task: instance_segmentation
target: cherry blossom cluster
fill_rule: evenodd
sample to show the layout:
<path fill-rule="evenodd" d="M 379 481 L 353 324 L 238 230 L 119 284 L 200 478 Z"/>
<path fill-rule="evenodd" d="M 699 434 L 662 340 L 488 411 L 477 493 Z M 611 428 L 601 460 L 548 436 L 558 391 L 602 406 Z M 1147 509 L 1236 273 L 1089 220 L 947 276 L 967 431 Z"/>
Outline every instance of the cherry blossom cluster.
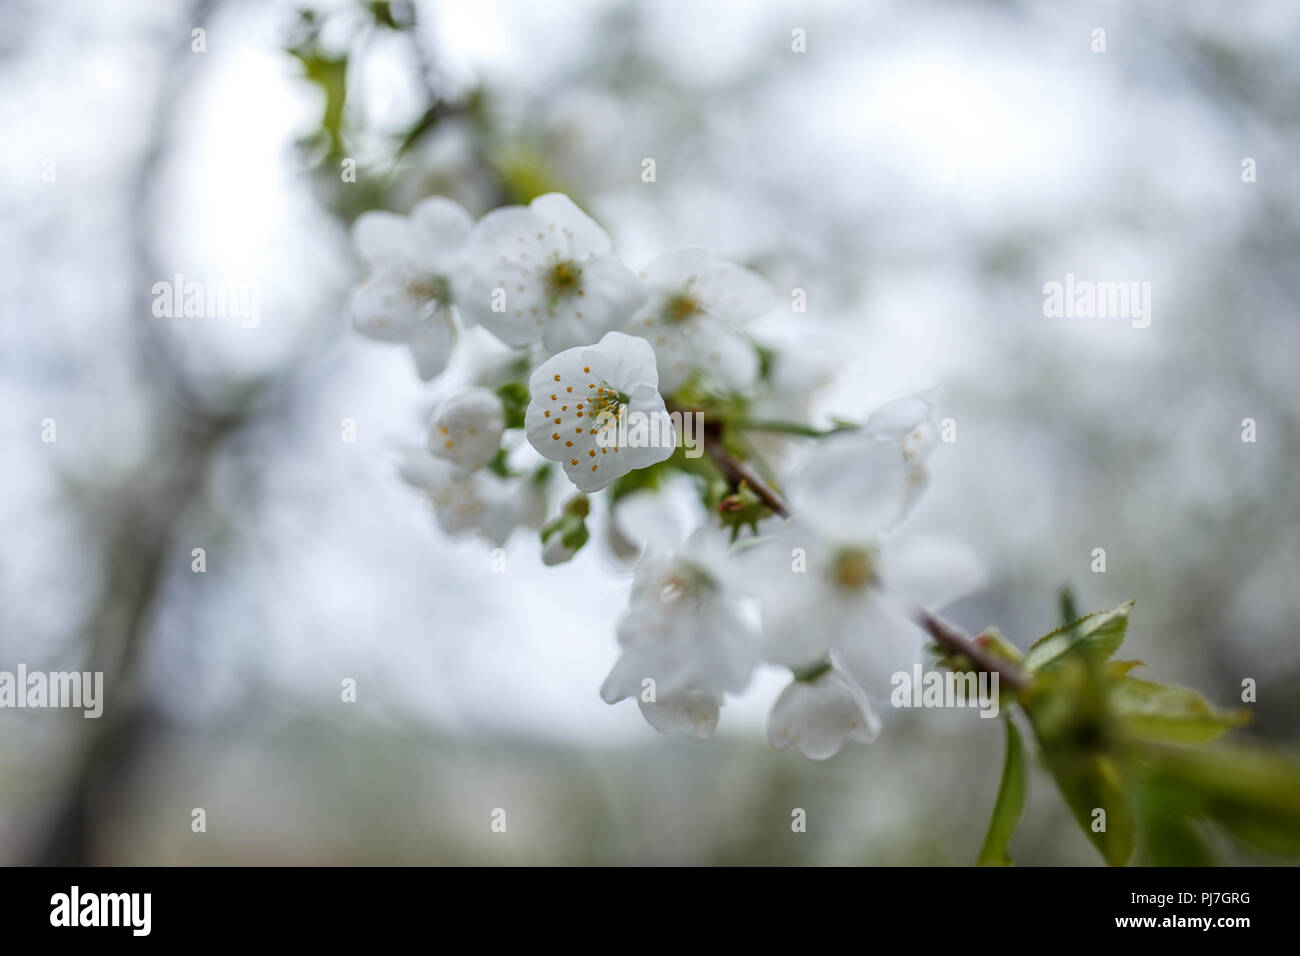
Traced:
<path fill-rule="evenodd" d="M 926 396 L 908 396 L 826 432 L 800 427 L 816 372 L 753 341 L 745 326 L 774 308 L 774 291 L 759 274 L 700 249 L 670 252 L 634 271 L 613 253 L 609 235 L 566 196 L 548 193 L 527 205 L 494 209 L 477 221 L 448 198 L 426 198 L 407 216 L 373 210 L 356 219 L 352 241 L 369 274 L 351 297 L 355 326 L 364 336 L 410 348 L 420 378 L 431 381 L 447 368 L 460 330 L 477 325 L 518 354 L 510 374 L 452 390 L 432 415 L 426 448 L 406 454 L 402 476 L 427 494 L 440 527 L 448 534 L 475 533 L 500 546 L 520 527 L 540 531 L 545 564 L 569 560 L 589 541 L 590 495 L 615 484 L 611 532 L 639 553 L 628 606 L 618 625 L 619 656 L 600 691 L 609 704 L 632 697 L 649 724 L 661 732 L 711 736 L 727 696 L 743 693 L 759 666 L 788 667 L 793 679 L 774 704 L 769 721 L 770 743 L 824 760 L 850 740 L 871 742 L 882 726 L 871 700 L 886 699 L 892 674 L 910 669 L 923 650 L 917 609 L 938 607 L 979 585 L 981 569 L 968 548 L 947 539 L 898 533 L 928 484 L 927 461 L 938 431 Z M 758 470 L 748 479 L 721 465 L 684 460 L 671 442 L 631 443 L 607 426 L 619 411 L 667 417 L 670 409 L 702 414 L 725 463 L 741 459 Z M 763 461 L 759 419 L 816 439 L 792 468 Z M 793 504 L 792 518 L 757 491 L 759 472 Z M 553 501 L 552 465 L 558 464 L 573 488 Z M 506 437 L 513 432 L 527 441 L 510 449 Z M 695 507 L 682 505 L 688 488 Z"/>

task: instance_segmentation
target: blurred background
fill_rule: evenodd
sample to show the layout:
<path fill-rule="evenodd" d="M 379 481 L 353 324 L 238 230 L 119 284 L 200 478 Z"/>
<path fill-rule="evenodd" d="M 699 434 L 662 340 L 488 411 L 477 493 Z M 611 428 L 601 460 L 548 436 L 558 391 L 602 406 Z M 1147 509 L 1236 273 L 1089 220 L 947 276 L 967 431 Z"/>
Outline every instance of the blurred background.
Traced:
<path fill-rule="evenodd" d="M 633 266 L 669 249 L 700 244 L 765 273 L 781 294 L 806 289 L 807 313 L 778 309 L 753 331 L 810 361 L 814 410 L 854 418 L 903 393 L 939 385 L 938 415 L 955 420 L 958 440 L 935 451 L 932 487 L 914 522 L 974 542 L 988 563 L 992 584 L 948 614 L 972 631 L 993 624 L 1021 647 L 1059 623 L 1058 589 L 1072 584 L 1082 611 L 1138 599 L 1124 655 L 1231 706 L 1246 676 L 1259 682 L 1250 737 L 1292 747 L 1300 729 L 1300 491 L 1300 357 L 1299 8 L 1292 4 L 940 2 L 391 2 L 8 2 L 0 7 L 0 447 L 0 669 L 105 671 L 108 698 L 100 721 L 73 711 L 0 711 L 0 863 L 972 863 L 997 786 L 1003 735 L 972 711 L 884 711 L 885 733 L 820 765 L 766 747 L 763 723 L 784 677 L 763 671 L 706 743 L 656 735 L 629 701 L 608 708 L 596 693 L 616 654 L 614 625 L 627 597 L 629 568 L 600 540 L 567 566 L 542 568 L 534 535 L 516 532 L 499 575 L 482 540 L 447 538 L 396 470 L 400 446 L 420 443 L 428 410 L 489 348 L 470 333 L 445 380 L 422 386 L 404 350 L 375 344 L 351 331 L 345 300 L 360 275 L 346 232 L 357 213 L 450 194 L 474 213 L 560 188 L 595 215 Z M 1045 318 L 1042 286 L 1065 277 L 1152 282 L 1152 320 Z M 1041 771 L 1012 853 L 1020 863 L 1093 864 L 1099 860 Z M 258 285 L 260 322 L 154 316 L 151 287 L 174 277 Z M 808 810 L 808 833 L 791 833 L 793 807 Z M 493 809 L 507 809 L 508 833 L 490 832 Z M 191 832 L 192 809 L 206 810 L 207 833 Z M 340 701 L 343 679 L 357 681 L 357 703 Z M 656 159 L 656 182 L 642 182 L 642 159 Z"/>

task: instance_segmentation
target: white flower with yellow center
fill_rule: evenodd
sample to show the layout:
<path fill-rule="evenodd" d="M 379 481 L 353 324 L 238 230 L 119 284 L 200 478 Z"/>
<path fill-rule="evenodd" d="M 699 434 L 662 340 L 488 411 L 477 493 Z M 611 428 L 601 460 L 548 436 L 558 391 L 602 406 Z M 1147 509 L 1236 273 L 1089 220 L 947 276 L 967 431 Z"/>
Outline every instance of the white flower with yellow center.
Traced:
<path fill-rule="evenodd" d="M 783 691 L 774 704 L 768 721 L 768 740 L 777 750 L 795 746 L 808 758 L 816 760 L 828 759 L 838 753 L 847 739 L 868 744 L 879 735 L 880 721 L 865 693 L 852 679 L 826 663 L 809 673 L 801 674 Z"/>
<path fill-rule="evenodd" d="M 461 389 L 446 398 L 435 413 L 429 432 L 428 446 L 431 453 L 456 465 L 463 476 L 490 462 L 497 455 L 505 423 L 504 408 L 499 397 L 489 389 L 477 386 Z"/>
<path fill-rule="evenodd" d="M 547 459 L 560 462 L 566 474 L 582 492 L 595 492 L 626 473 L 663 461 L 672 454 L 676 438 L 659 390 L 654 353 L 644 340 L 617 332 L 608 332 L 595 346 L 571 348 L 552 357 L 536 370 L 529 380 L 530 402 L 525 414 L 525 429 L 530 444 Z M 620 430 L 618 417 L 624 408 L 628 427 Z M 655 426 L 633 431 L 637 422 L 653 422 Z M 646 437 L 645 441 L 634 440 L 636 433 Z"/>
<path fill-rule="evenodd" d="M 366 280 L 354 290 L 350 303 L 356 330 L 375 340 L 408 345 L 414 358 L 420 378 L 427 381 L 444 371 L 455 339 L 455 316 L 453 277 L 463 269 L 473 222 L 468 213 L 452 200 L 434 196 L 417 204 L 408 217 L 384 211 L 366 211 L 355 220 L 351 232 L 354 249 L 370 271 Z"/>
<path fill-rule="evenodd" d="M 647 551 L 636 569 L 629 606 L 619 624 L 618 638 L 622 653 L 601 688 L 602 699 L 611 704 L 630 696 L 636 699 L 648 724 L 665 733 L 688 731 L 705 738 L 713 732 L 724 695 L 745 690 L 757 660 L 757 634 L 738 603 L 738 596 L 727 582 L 725 547 L 712 529 L 702 529 L 674 552 Z"/>
<path fill-rule="evenodd" d="M 753 551 L 767 551 L 762 560 L 748 560 L 762 612 L 765 659 L 799 671 L 814 667 L 829 658 L 836 660 L 871 694 L 886 694 L 895 671 L 910 670 L 920 655 L 925 635 L 911 617 L 917 608 L 936 609 L 977 588 L 982 582 L 982 567 L 970 547 L 943 537 L 914 535 L 875 541 L 849 541 L 824 538 L 808 525 L 795 521 L 783 534 Z"/>
<path fill-rule="evenodd" d="M 459 306 L 506 344 L 517 348 L 540 340 L 551 354 L 598 340 L 606 332 L 622 328 L 645 297 L 644 285 L 611 251 L 610 238 L 601 227 L 563 194 L 553 193 L 535 198 L 529 206 L 507 206 L 489 212 L 476 224 L 470 244 L 469 265 Z"/>
<path fill-rule="evenodd" d="M 738 326 L 767 313 L 775 302 L 770 284 L 757 274 L 738 265 L 717 259 L 707 250 L 689 249 L 663 255 L 648 264 L 639 274 L 649 286 L 649 294 L 626 330 L 649 340 L 656 352 L 663 391 L 668 395 L 680 389 L 697 370 L 725 389 L 739 392 L 753 385 L 759 368 L 756 350 Z"/>

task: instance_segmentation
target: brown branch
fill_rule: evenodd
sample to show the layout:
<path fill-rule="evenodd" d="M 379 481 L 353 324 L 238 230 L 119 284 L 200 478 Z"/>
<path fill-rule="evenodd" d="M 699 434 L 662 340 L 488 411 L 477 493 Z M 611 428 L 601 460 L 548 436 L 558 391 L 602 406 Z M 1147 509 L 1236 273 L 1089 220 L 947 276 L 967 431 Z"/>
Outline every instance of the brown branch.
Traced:
<path fill-rule="evenodd" d="M 998 674 L 1001 682 L 1018 692 L 1028 684 L 1028 677 L 1011 662 L 1000 659 L 989 653 L 986 648 L 960 628 L 937 617 L 924 609 L 918 609 L 915 613 L 915 620 L 935 641 L 938 645 L 951 654 L 965 656 L 979 671 Z"/>
<path fill-rule="evenodd" d="M 742 481 L 776 514 L 783 518 L 790 518 L 794 512 L 782 496 L 765 481 L 746 463 L 742 461 L 728 451 L 706 431 L 704 438 L 705 449 L 717 464 L 730 484 L 738 487 Z"/>

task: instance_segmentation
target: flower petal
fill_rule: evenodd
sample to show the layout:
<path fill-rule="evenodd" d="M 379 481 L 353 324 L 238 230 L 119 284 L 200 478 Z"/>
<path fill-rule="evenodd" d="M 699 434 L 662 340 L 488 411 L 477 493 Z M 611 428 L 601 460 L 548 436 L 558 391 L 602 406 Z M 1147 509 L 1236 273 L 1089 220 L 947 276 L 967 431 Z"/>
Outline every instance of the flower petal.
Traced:
<path fill-rule="evenodd" d="M 449 309 L 437 310 L 432 317 L 420 323 L 407 339 L 407 343 L 415 362 L 419 377 L 424 381 L 431 381 L 447 367 L 455 340 L 455 328 Z"/>
<path fill-rule="evenodd" d="M 445 197 L 436 196 L 422 200 L 412 210 L 410 216 L 412 238 L 422 264 L 426 264 L 435 272 L 450 273 L 460 266 L 467 254 L 474 219 L 459 204 Z"/>
<path fill-rule="evenodd" d="M 607 233 L 566 195 L 559 193 L 548 193 L 533 199 L 528 208 L 544 222 L 547 235 L 556 237 L 552 241 L 561 253 L 575 259 L 581 259 L 591 256 L 608 254 L 611 248 L 611 242 Z"/>
<path fill-rule="evenodd" d="M 782 750 L 794 744 L 808 758 L 818 760 L 828 759 L 839 751 L 846 739 L 869 743 L 879 735 L 880 722 L 864 692 L 844 675 L 834 669 L 811 681 L 794 681 L 784 690 L 775 703 L 769 718 L 768 735 L 771 746 Z"/>
<path fill-rule="evenodd" d="M 708 739 L 715 731 L 719 718 L 720 703 L 716 697 L 699 690 L 689 689 L 654 702 L 648 702 L 638 696 L 637 701 L 643 717 L 656 730 L 665 734 L 689 733 L 701 740 Z"/>
<path fill-rule="evenodd" d="M 977 590 L 984 585 L 986 579 L 983 565 L 973 548 L 963 542 L 945 536 L 911 534 L 887 541 L 881 550 L 879 573 L 888 591 L 922 608 L 937 609 Z"/>
<path fill-rule="evenodd" d="M 355 329 L 366 337 L 385 342 L 406 342 L 429 310 L 429 303 L 414 296 L 404 282 L 394 272 L 377 272 L 353 291 L 350 304 Z"/>
<path fill-rule="evenodd" d="M 435 413 L 430 428 L 428 442 L 430 453 L 452 462 L 467 471 L 472 471 L 488 463 L 497 454 L 504 429 L 504 409 L 500 398 L 489 389 L 475 386 L 459 390 L 446 398 Z"/>
<path fill-rule="evenodd" d="M 889 694 L 892 675 L 901 671 L 910 673 L 914 664 L 920 660 L 924 634 L 899 606 L 879 593 L 871 593 L 865 599 L 842 605 L 836 609 L 840 619 L 836 640 L 833 645 L 833 657 L 867 692 L 883 697 Z"/>

